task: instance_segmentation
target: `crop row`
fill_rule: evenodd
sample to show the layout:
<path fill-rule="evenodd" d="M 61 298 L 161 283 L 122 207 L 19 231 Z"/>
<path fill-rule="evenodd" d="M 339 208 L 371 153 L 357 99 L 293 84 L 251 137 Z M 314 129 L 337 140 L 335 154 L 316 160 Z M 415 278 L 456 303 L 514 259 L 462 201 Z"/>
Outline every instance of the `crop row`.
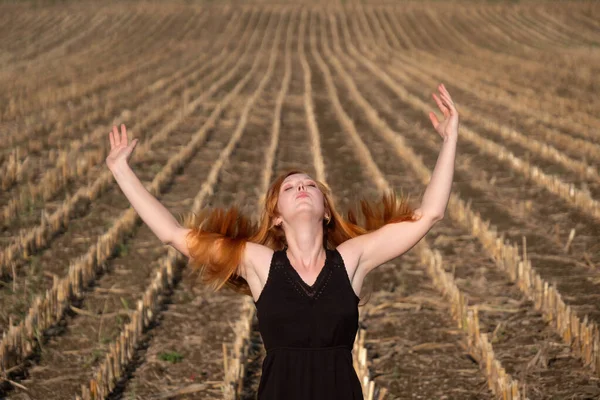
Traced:
<path fill-rule="evenodd" d="M 70 265 L 68 275 L 60 279 L 55 279 L 52 289 L 43 296 L 38 297 L 28 312 L 27 318 L 16 326 L 11 326 L 3 335 L 3 339 L 0 345 L 0 362 L 3 370 L 8 370 L 16 365 L 32 351 L 35 332 L 43 332 L 61 318 L 65 308 L 70 302 L 72 296 L 80 296 L 82 291 L 97 274 L 102 271 L 104 261 L 113 253 L 115 247 L 134 226 L 139 218 L 134 209 L 130 208 L 122 214 L 108 231 L 99 237 L 97 244 L 90 247 L 88 252 Z M 223 100 L 219 103 L 209 118 L 187 146 L 177 153 L 153 180 L 148 190 L 155 195 L 161 192 L 184 161 L 189 159 L 202 143 L 206 134 L 216 121 L 227 103 L 232 100 L 252 76 L 249 72 L 244 79 L 238 83 L 232 92 Z M 249 45 L 242 56 L 237 58 L 236 63 L 228 72 L 227 76 L 234 75 L 248 54 L 250 47 Z M 193 109 L 206 100 L 206 96 L 202 96 L 189 104 L 189 109 Z M 216 81 L 208 92 L 214 92 L 223 84 Z M 180 113 L 171 126 L 183 118 Z M 250 39 L 251 43 L 255 39 L 257 30 L 256 29 Z"/>
<path fill-rule="evenodd" d="M 543 311 L 563 338 L 583 360 L 585 364 L 589 366 L 596 372 L 600 371 L 599 334 L 597 324 L 588 321 L 587 317 L 582 319 L 572 313 L 570 308 L 565 303 L 555 287 L 540 277 L 531 264 L 531 260 L 520 258 L 517 246 L 503 242 L 497 228 L 489 226 L 489 222 L 483 222 L 477 214 L 453 193 L 449 204 L 450 216 L 472 231 L 496 262 L 500 269 L 507 272 L 513 281 L 517 282 L 521 290 L 534 301 L 536 307 Z M 391 145 L 395 146 L 401 158 L 410 159 L 422 180 L 426 182 L 431 178 L 418 156 L 406 145 L 402 139 L 389 128 L 385 122 L 378 117 L 374 109 L 367 109 L 368 102 L 361 102 L 361 106 L 365 108 L 365 115 L 375 129 L 379 131 Z M 374 76 L 381 80 L 405 102 L 425 114 L 429 112 L 430 107 L 401 87 L 379 67 L 349 45 L 350 53 L 370 70 Z M 501 160 L 502 156 L 494 155 Z M 464 125 L 461 132 L 465 132 Z"/>
<path fill-rule="evenodd" d="M 278 23 L 274 41 L 271 47 L 268 66 L 266 71 L 257 88 L 246 102 L 240 116 L 238 124 L 227 145 L 221 152 L 216 161 L 212 163 L 210 172 L 193 204 L 192 209 L 196 213 L 202 208 L 208 195 L 212 194 L 218 181 L 220 172 L 225 164 L 229 162 L 231 154 L 246 129 L 252 110 L 275 72 L 275 62 L 278 56 L 277 47 L 282 29 L 284 25 L 282 17 Z M 241 312 L 237 324 L 238 328 L 234 328 L 234 334 L 239 334 L 234 341 L 232 350 L 233 356 L 228 355 L 224 348 L 224 368 L 225 372 L 224 393 L 226 397 L 232 396 L 239 384 L 239 380 L 244 374 L 241 354 L 245 352 L 243 347 L 245 341 L 244 332 L 248 332 L 248 322 L 253 316 L 251 301 L 242 305 Z M 259 64 L 261 57 L 257 56 L 252 68 L 244 79 L 237 83 L 237 87 L 242 87 L 254 73 Z M 263 169 L 263 183 L 265 180 L 264 175 L 270 175 L 269 157 L 267 153 L 267 163 Z M 226 103 L 234 99 L 237 94 L 234 90 L 228 97 Z M 109 385 L 108 380 L 98 380 L 94 383 L 107 382 L 103 385 Z M 88 397 L 94 390 L 84 393 L 84 399 Z M 265 38 L 271 35 L 266 31 Z M 104 375 L 105 379 L 112 377 Z"/>
<path fill-rule="evenodd" d="M 8 100 L 2 121 L 9 121 L 18 117 L 30 123 L 52 115 L 58 105 L 63 105 L 70 100 L 73 106 L 84 100 L 86 95 L 111 86 L 134 76 L 136 69 L 133 65 L 140 67 L 140 63 L 123 66 L 118 63 L 106 65 L 105 60 L 114 58 L 115 54 L 120 54 L 126 51 L 131 60 L 141 56 L 155 59 L 165 55 L 156 38 L 177 29 L 177 36 L 185 37 L 193 22 L 189 20 L 184 25 L 171 13 L 159 11 L 151 16 L 143 13 L 119 12 L 115 9 L 112 13 L 106 11 L 100 13 L 111 22 L 102 29 L 111 31 L 109 35 L 91 36 L 76 46 L 72 45 L 55 54 L 42 53 L 39 58 L 49 72 L 27 80 L 17 75 L 10 84 L 12 96 Z M 57 62 L 68 63 L 69 67 L 76 69 L 84 81 L 65 79 L 63 70 L 57 66 Z M 128 40 L 123 40 L 115 43 L 115 37 L 128 37 Z M 198 17 L 203 18 L 202 13 Z"/>
<path fill-rule="evenodd" d="M 15 220 L 21 211 L 40 201 L 47 201 L 51 199 L 70 182 L 79 177 L 84 177 L 91 168 L 95 166 L 106 157 L 108 149 L 105 144 L 106 128 L 102 126 L 95 129 L 81 138 L 70 141 L 69 145 L 57 152 L 51 152 L 48 161 L 54 160 L 55 166 L 46 166 L 45 171 L 39 179 L 40 185 L 23 185 L 8 201 L 2 210 L 1 221 L 5 226 Z M 228 53 L 224 47 L 218 56 L 208 61 L 203 57 L 192 63 L 191 68 L 185 68 L 165 78 L 159 80 L 160 86 L 148 85 L 148 89 L 142 89 L 132 104 L 140 104 L 134 109 L 122 116 L 127 119 L 127 115 L 147 113 L 147 117 L 129 127 L 143 133 L 145 129 L 165 115 L 171 109 L 179 105 L 183 107 L 183 97 L 191 91 L 197 88 L 205 87 L 213 76 L 205 77 L 199 82 L 194 83 L 212 67 L 227 59 Z M 228 36 L 214 42 L 217 45 L 235 41 L 235 34 L 231 32 Z M 158 96 L 150 96 L 154 91 L 161 90 Z M 182 92 L 181 98 L 173 97 L 177 92 Z M 99 113 L 113 112 L 100 108 Z M 157 103 L 163 106 L 157 108 Z M 171 108 L 164 103 L 171 104 Z M 103 143 L 98 147 L 96 143 Z"/>
<path fill-rule="evenodd" d="M 522 54 L 517 50 L 522 47 L 514 44 L 491 50 L 488 48 L 508 37 L 515 29 L 511 26 L 508 30 L 496 30 L 497 21 L 490 20 L 496 14 L 485 8 L 477 8 L 466 13 L 457 14 L 454 22 L 450 23 L 437 12 L 429 12 L 417 17 L 430 22 L 430 29 L 425 30 L 416 26 L 416 16 L 409 13 L 386 12 L 367 10 L 366 15 L 378 20 L 370 25 L 376 28 L 378 24 L 389 25 L 393 33 L 389 38 L 405 49 L 411 50 L 410 62 L 414 63 L 421 59 L 432 61 L 460 80 L 462 74 L 467 73 L 478 80 L 468 79 L 471 84 L 477 82 L 479 87 L 494 89 L 491 93 L 486 92 L 486 101 L 497 101 L 518 112 L 529 114 L 550 124 L 578 136 L 585 135 L 590 128 L 597 125 L 594 121 L 593 105 L 588 100 L 589 92 L 573 93 L 569 96 L 563 94 L 566 90 L 575 91 L 587 84 L 583 82 L 573 85 L 573 79 L 591 76 L 583 71 L 574 74 L 574 68 L 584 69 L 586 64 L 582 62 L 572 68 L 562 65 L 554 69 L 552 74 L 545 73 L 548 64 L 544 58 L 549 56 L 547 51 L 534 50 Z M 428 38 L 429 46 L 425 47 L 421 45 L 415 48 L 412 42 Z M 491 81 L 487 78 L 492 74 L 503 74 L 507 79 Z M 557 64 L 562 52 L 553 52 L 553 62 Z M 481 62 L 475 63 L 471 62 L 474 56 Z M 484 35 L 486 30 L 490 30 L 490 38 Z M 567 59 L 561 60 L 561 64 L 571 62 Z M 568 85 L 568 89 L 560 88 Z M 552 114 L 547 113 L 552 108 Z M 466 45 L 468 52 L 463 49 Z"/>
<path fill-rule="evenodd" d="M 326 14 L 313 13 L 309 37 L 312 56 L 325 80 L 325 89 L 336 118 L 356 152 L 361 166 L 380 191 L 392 186 L 384 176 L 352 117 L 342 104 L 349 103 L 397 156 L 407 162 L 422 182 L 427 182 L 432 178 L 422 159 L 382 117 L 383 110 L 361 94 L 350 71 L 367 70 L 376 81 L 417 113 L 426 114 L 431 108 L 411 88 L 409 81 L 415 78 L 426 84 L 434 83 L 429 75 L 442 78 L 427 62 L 420 66 L 399 51 L 398 43 L 406 39 L 396 35 L 385 8 L 360 8 L 347 15 L 346 11 Z M 448 208 L 449 217 L 458 225 L 473 234 L 496 264 L 543 313 L 547 321 L 571 348 L 597 374 L 600 370 L 600 343 L 597 323 L 577 315 L 551 282 L 542 278 L 528 258 L 524 243 L 521 257 L 517 246 L 504 240 L 505 233 L 481 218 L 480 214 L 459 196 L 452 194 Z M 71 264 L 67 276 L 55 279 L 51 290 L 36 299 L 26 319 L 13 328 L 11 321 L 0 345 L 0 365 L 3 372 L 14 370 L 33 349 L 37 335 L 60 320 L 73 299 L 84 296 L 83 291 L 99 272 L 106 272 L 104 263 L 139 221 L 135 212 L 130 208 L 85 254 Z M 555 163 L 588 179 L 597 181 L 597 170 L 565 153 L 577 151 L 577 145 L 567 143 L 568 135 L 557 131 L 544 134 L 555 146 L 527 138 L 519 131 L 478 116 L 477 108 L 465 106 L 462 112 L 469 123 L 461 126 L 461 137 L 496 163 L 508 164 L 513 171 L 561 198 L 572 207 L 597 219 L 600 212 L 596 202 L 588 193 L 543 172 L 533 163 L 522 160 L 504 146 L 484 137 L 469 126 L 472 121 L 497 136 L 520 145 L 547 161 L 550 166 Z M 250 44 L 241 39 L 237 50 L 230 52 L 224 49 L 214 71 L 201 81 L 213 81 L 222 73 L 226 73 L 203 95 L 190 102 L 189 95 L 201 85 L 185 89 L 181 100 L 175 99 L 163 105 L 160 112 L 178 115 L 157 134 L 139 146 L 136 152 L 136 162 L 152 159 L 151 144 L 161 143 L 181 122 L 198 108 L 216 104 L 216 108 L 198 133 L 166 165 L 150 184 L 152 194 L 159 195 L 173 178 L 174 174 L 192 158 L 226 107 L 240 98 L 240 91 L 256 73 L 261 57 L 257 56 L 252 68 L 225 97 L 216 103 L 210 98 L 239 73 L 240 67 L 249 56 L 257 32 L 249 22 L 243 37 L 251 33 Z M 491 389 L 506 398 L 519 398 L 527 392 L 503 368 L 488 336 L 479 325 L 479 305 L 469 306 L 464 293 L 436 249 L 432 250 L 424 239 L 416 249 L 437 288 L 452 301 L 455 321 L 468 334 L 470 351 L 484 369 Z M 104 398 L 113 390 L 131 361 L 143 332 L 158 315 L 163 293 L 172 287 L 175 272 L 183 259 L 171 250 L 160 262 L 154 279 L 144 292 L 130 323 L 123 330 L 91 382 L 82 389 L 82 398 Z M 221 152 L 196 197 L 192 210 L 199 210 L 214 190 L 224 165 L 228 163 L 249 119 L 249 114 L 274 73 L 280 31 L 285 25 L 280 18 L 270 55 L 267 71 L 241 112 L 240 121 L 228 144 Z M 321 95 L 313 91 L 311 66 L 304 53 L 306 13 L 304 9 L 299 31 L 298 50 L 304 81 L 303 101 L 317 179 L 325 182 L 327 173 L 321 150 L 321 141 L 313 97 Z M 291 34 L 296 28 L 288 21 L 283 83 L 276 99 L 271 136 L 261 177 L 263 192 L 271 176 L 281 128 L 281 112 L 291 78 Z M 43 232 L 29 238 L 27 243 L 11 248 L 4 272 L 15 275 L 14 264 L 47 245 L 56 233 L 67 226 L 72 213 L 68 210 L 42 219 Z M 243 359 L 245 354 L 250 320 L 254 316 L 248 301 L 239 320 L 239 335 L 234 342 L 231 358 L 224 349 L 225 386 L 230 392 L 238 390 L 244 371 Z M 369 377 L 364 347 L 364 332 L 360 331 L 355 342 L 355 366 L 360 372 L 365 392 L 377 396 Z M 561 32 L 554 33 L 538 23 L 525 30 L 540 44 L 554 38 L 565 45 L 571 43 L 567 35 Z M 346 98 L 338 94 L 328 63 L 335 71 L 336 77 L 350 96 Z M 510 87 L 486 85 L 486 98 L 495 92 L 508 93 Z M 466 79 L 458 78 L 457 84 L 465 93 L 474 95 L 478 87 L 469 88 Z M 534 17 L 510 15 L 510 20 L 517 26 L 523 26 Z M 85 203 L 101 195 L 103 185 L 94 196 L 75 200 Z M 492 100 L 509 107 L 508 97 L 499 97 Z M 329 27 L 334 47 L 329 47 L 325 26 Z M 442 26 L 437 14 L 428 12 L 428 17 Z M 534 116 L 529 109 L 514 107 L 515 111 Z M 456 29 L 454 37 L 473 43 Z M 418 39 L 411 40 L 428 40 L 433 49 L 436 41 L 430 36 Z M 10 171 L 17 175 L 19 166 L 16 161 Z M 179 70 L 172 82 L 187 74 Z M 158 114 L 154 120 L 143 120 L 149 125 L 163 116 Z M 589 145 L 586 150 L 591 156 L 595 148 Z M 313 30 L 320 25 L 320 39 Z M 425 59 L 431 54 L 424 50 L 421 56 Z M 100 175 L 108 183 L 110 175 Z M 411 26 L 402 28 L 414 34 Z M 240 57 L 239 50 L 245 46 L 246 50 Z M 381 67 L 376 60 L 387 60 Z M 322 47 L 323 57 L 319 54 L 318 46 Z M 261 42 L 262 49 L 268 35 Z"/>
<path fill-rule="evenodd" d="M 75 89 L 85 86 L 91 89 L 79 94 L 72 88 L 67 90 L 68 97 L 62 99 L 56 87 L 52 92 L 53 101 L 59 104 L 52 104 L 50 100 L 43 100 L 43 112 L 36 112 L 36 118 L 41 118 L 40 122 L 29 122 L 32 117 L 28 116 L 20 117 L 19 123 L 25 123 L 5 139 L 10 148 L 21 148 L 20 162 L 31 153 L 38 154 L 49 147 L 52 147 L 66 139 L 72 139 L 79 131 L 89 129 L 105 116 L 119 111 L 127 101 L 129 97 L 133 97 L 133 105 L 141 102 L 158 89 L 156 82 L 162 85 L 165 76 L 170 77 L 169 61 L 186 55 L 185 51 L 179 50 L 181 54 L 156 52 L 145 59 L 136 58 L 145 46 L 146 42 L 130 43 L 136 50 L 127 54 L 131 58 L 137 59 L 135 63 L 117 67 L 117 71 L 112 70 L 106 73 L 97 74 L 85 85 L 77 85 Z M 185 35 L 189 30 L 196 31 L 200 28 L 184 26 L 181 34 Z M 155 79 L 156 83 L 137 86 L 149 79 Z M 27 99 L 32 102 L 30 94 Z M 186 64 L 192 60 L 185 60 Z M 149 35 L 145 40 L 153 36 Z M 134 75 L 135 81 L 131 80 Z"/>
<path fill-rule="evenodd" d="M 527 161 L 520 159 L 503 146 L 483 137 L 463 124 L 462 129 L 462 136 L 471 141 L 488 154 L 501 160 L 506 159 L 510 161 L 510 166 L 550 192 L 556 194 L 568 203 L 595 218 L 600 219 L 600 206 L 590 193 L 576 188 L 574 183 L 567 183 L 557 176 L 549 175 L 536 166 Z M 504 138 L 509 138 L 521 144 L 527 143 L 527 149 L 536 152 L 542 158 L 550 158 L 554 161 L 558 161 L 572 170 L 593 180 L 598 180 L 598 174 L 596 170 L 583 162 L 574 160 L 544 143 L 533 140 L 513 130 L 504 129 L 498 124 L 487 122 L 481 117 L 475 117 L 474 120 L 482 124 Z M 420 108 L 424 109 L 427 107 L 422 101 L 411 95 L 401 86 L 395 85 L 393 89 L 397 95 L 404 99 L 412 96 L 414 102 L 418 101 Z M 367 45 L 363 43 L 361 47 L 362 51 L 374 58 L 376 53 L 368 49 Z M 466 105 L 466 118 L 473 119 L 475 113 L 470 113 Z M 396 76 L 402 75 L 394 70 L 389 73 Z"/>
<path fill-rule="evenodd" d="M 11 273 L 13 269 L 12 265 L 27 255 L 46 245 L 60 230 L 67 226 L 72 214 L 72 210 L 76 209 L 80 204 L 87 204 L 100 195 L 113 181 L 112 175 L 109 170 L 104 170 L 93 182 L 77 190 L 73 196 L 65 200 L 60 208 L 43 220 L 41 224 L 34 228 L 27 231 L 26 235 L 21 235 L 10 245 L 0 253 L 0 267 L 4 275 Z M 197 98 L 187 104 L 182 111 L 176 111 L 173 119 L 161 129 L 150 137 L 147 141 L 141 142 L 136 151 L 139 160 L 143 160 L 151 155 L 152 146 L 164 141 L 183 119 L 187 115 L 192 113 L 223 86 L 235 73 L 239 66 L 229 69 L 231 61 L 235 61 L 235 53 L 229 53 L 223 52 L 220 57 L 216 57 L 208 62 L 206 66 L 218 66 L 208 77 L 197 83 L 190 89 L 194 91 L 204 89 L 206 85 L 222 72 L 229 72 L 215 82 Z M 161 116 L 169 110 L 167 107 L 155 109 L 146 120 L 142 120 L 136 128 L 149 124 L 158 118 L 151 114 Z M 174 105 L 182 104 L 176 100 Z M 245 42 L 239 41 L 239 47 Z M 103 150 L 102 155 L 106 155 Z"/>
<path fill-rule="evenodd" d="M 440 290 L 449 297 L 453 304 L 454 317 L 457 321 L 460 327 L 468 331 L 470 338 L 470 351 L 480 363 L 481 368 L 485 368 L 486 373 L 490 387 L 497 396 L 509 399 L 519 399 L 519 393 L 518 382 L 514 380 L 506 372 L 494 355 L 492 346 L 486 335 L 480 333 L 477 315 L 477 311 L 468 312 L 468 306 L 465 297 L 455 285 L 451 276 L 447 275 L 441 267 L 441 257 L 439 253 L 434 254 L 424 240 L 418 248 L 421 262 L 425 265 L 432 278 Z M 375 186 L 382 192 L 392 190 L 391 186 L 376 164 L 369 149 L 361 138 L 352 120 L 342 106 L 329 68 L 317 50 L 316 44 L 317 38 L 315 34 L 311 34 L 311 46 L 312 54 L 318 65 L 325 79 L 327 93 L 335 111 L 336 117 L 356 149 L 356 153 Z M 328 51 L 328 47 L 325 45 L 326 52 L 325 57 L 332 63 L 340 65 L 334 54 Z M 354 89 L 350 92 L 354 101 L 365 102 Z M 373 115 L 374 110 L 366 110 L 369 115 Z M 311 28 L 317 23 L 312 19 Z M 325 42 L 321 37 L 321 43 Z M 346 75 L 346 79 L 351 79 Z"/>

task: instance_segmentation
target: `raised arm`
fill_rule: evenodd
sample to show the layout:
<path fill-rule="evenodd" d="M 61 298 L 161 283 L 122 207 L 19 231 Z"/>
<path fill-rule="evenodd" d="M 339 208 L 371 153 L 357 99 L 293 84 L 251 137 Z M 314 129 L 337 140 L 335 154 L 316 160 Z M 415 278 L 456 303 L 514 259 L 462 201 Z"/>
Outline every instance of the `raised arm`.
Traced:
<path fill-rule="evenodd" d="M 337 248 L 341 255 L 347 265 L 357 265 L 357 271 L 361 270 L 363 275 L 366 275 L 374 269 L 383 264 L 405 253 L 415 246 L 442 217 L 438 217 L 428 214 L 423 214 L 421 208 L 415 210 L 415 214 L 421 217 L 416 221 L 409 221 L 387 224 L 380 228 L 372 232 L 353 238 L 342 243 Z"/>
<path fill-rule="evenodd" d="M 128 143 L 126 128 L 122 123 L 120 134 L 117 127 L 113 125 L 113 129 L 110 133 L 110 140 L 111 150 L 106 159 L 107 164 L 122 191 L 141 218 L 158 238 L 164 243 L 172 246 L 189 258 L 189 254 L 185 238 L 189 229 L 182 227 L 169 211 L 147 190 L 132 170 L 128 164 L 128 160 L 138 141 L 137 138 Z"/>
<path fill-rule="evenodd" d="M 450 195 L 454 170 L 455 157 L 458 135 L 458 112 L 450 95 L 444 85 L 439 85 L 439 98 L 434 92 L 433 97 L 445 117 L 441 122 L 432 111 L 429 116 L 434 127 L 444 141 L 429 183 L 423 197 L 422 203 L 414 213 L 421 218 L 417 221 L 408 221 L 386 225 L 375 231 L 351 239 L 338 246 L 338 250 L 342 255 L 346 263 L 355 263 L 364 275 L 380 265 L 408 251 L 423 238 L 436 222 L 443 219 Z"/>
<path fill-rule="evenodd" d="M 129 142 L 125 125 L 121 125 L 121 133 L 115 125 L 110 133 L 111 150 L 106 160 L 107 164 L 122 191 L 141 218 L 161 241 L 173 247 L 189 258 L 190 252 L 187 246 L 186 237 L 191 229 L 181 226 L 173 216 L 144 186 L 127 163 L 137 143 L 137 138 Z M 248 242 L 245 247 L 241 262 L 236 272 L 250 283 L 253 291 L 259 290 L 268 273 L 268 268 L 273 252 L 269 247 Z M 255 266 L 260 266 L 260 271 L 255 273 Z"/>

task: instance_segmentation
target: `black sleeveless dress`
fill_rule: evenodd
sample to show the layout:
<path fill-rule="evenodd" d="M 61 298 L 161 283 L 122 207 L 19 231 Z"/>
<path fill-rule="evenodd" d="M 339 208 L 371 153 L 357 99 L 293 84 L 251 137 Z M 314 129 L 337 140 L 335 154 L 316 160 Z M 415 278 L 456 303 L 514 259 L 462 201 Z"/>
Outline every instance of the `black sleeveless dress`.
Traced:
<path fill-rule="evenodd" d="M 285 250 L 275 251 L 271 263 L 268 278 L 256 304 L 259 329 L 267 352 L 262 367 L 262 374 L 257 395 L 257 400 L 364 400 L 361 385 L 353 366 L 352 349 L 358 327 L 358 308 L 359 298 L 354 292 L 341 256 L 337 250 L 326 249 L 325 265 L 313 285 L 308 285 L 291 265 Z"/>

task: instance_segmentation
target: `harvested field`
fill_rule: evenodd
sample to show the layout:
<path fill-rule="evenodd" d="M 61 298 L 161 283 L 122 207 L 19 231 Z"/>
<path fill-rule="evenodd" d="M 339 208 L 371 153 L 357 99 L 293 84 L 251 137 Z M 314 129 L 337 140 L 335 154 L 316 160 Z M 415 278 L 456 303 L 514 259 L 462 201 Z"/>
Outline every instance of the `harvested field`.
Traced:
<path fill-rule="evenodd" d="M 257 212 L 269 182 L 287 167 L 300 167 L 331 187 L 337 204 L 344 210 L 362 195 L 374 197 L 387 188 L 410 195 L 415 206 L 430 180 L 442 144 L 427 115 L 437 109 L 431 95 L 442 81 L 455 99 L 461 119 L 452 193 L 446 214 L 415 248 L 369 273 L 360 293 L 360 332 L 353 354 L 366 399 L 600 399 L 600 98 L 600 4 L 589 2 L 503 2 L 294 3 L 130 2 L 96 3 L 0 3 L 0 327 L 0 399 L 255 399 L 264 353 L 252 297 L 195 286 L 183 257 L 161 242 L 137 216 L 104 163 L 110 148 L 108 134 L 111 126 L 126 123 L 130 136 L 140 139 L 130 164 L 151 193 L 176 216 L 203 208 L 241 204 L 249 216 Z"/>

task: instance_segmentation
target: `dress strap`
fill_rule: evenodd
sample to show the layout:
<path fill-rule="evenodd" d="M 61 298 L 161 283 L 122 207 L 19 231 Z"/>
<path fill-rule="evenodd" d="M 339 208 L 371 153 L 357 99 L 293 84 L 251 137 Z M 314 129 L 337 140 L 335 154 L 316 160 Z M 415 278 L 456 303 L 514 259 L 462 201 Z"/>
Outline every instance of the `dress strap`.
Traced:
<path fill-rule="evenodd" d="M 285 267 L 285 255 L 284 251 L 280 250 L 275 250 L 272 256 L 266 281 L 259 295 L 258 300 L 254 301 L 255 304 L 258 308 L 258 305 L 262 300 L 265 296 L 265 293 L 268 287 L 273 285 L 272 281 L 277 280 L 276 276 L 281 269 Z"/>

